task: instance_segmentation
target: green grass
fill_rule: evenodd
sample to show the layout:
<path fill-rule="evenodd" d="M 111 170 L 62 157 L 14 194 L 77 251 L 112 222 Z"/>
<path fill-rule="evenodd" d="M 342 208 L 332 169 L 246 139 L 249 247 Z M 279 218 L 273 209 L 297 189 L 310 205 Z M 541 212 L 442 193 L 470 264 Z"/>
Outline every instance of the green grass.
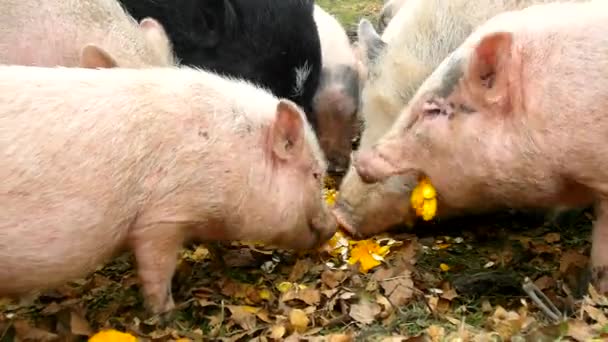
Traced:
<path fill-rule="evenodd" d="M 383 4 L 383 0 L 317 0 L 316 3 L 330 13 L 336 16 L 348 32 L 354 32 L 360 19 L 365 17 L 370 20 L 375 24 L 377 20 L 380 10 Z"/>

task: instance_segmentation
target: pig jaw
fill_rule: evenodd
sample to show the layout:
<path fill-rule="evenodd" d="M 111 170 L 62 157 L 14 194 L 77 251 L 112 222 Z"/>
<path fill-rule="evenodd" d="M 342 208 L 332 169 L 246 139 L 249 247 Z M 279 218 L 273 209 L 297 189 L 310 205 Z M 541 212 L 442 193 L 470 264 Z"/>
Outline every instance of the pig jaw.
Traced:
<path fill-rule="evenodd" d="M 372 184 L 366 184 L 362 182 L 352 167 L 350 171 L 343 180 L 333 212 L 341 226 L 351 234 L 358 237 L 368 237 L 387 230 L 392 227 L 408 222 L 412 222 L 414 217 L 409 205 L 409 198 L 411 190 L 415 185 L 414 179 L 401 176 L 391 177 L 382 183 Z"/>

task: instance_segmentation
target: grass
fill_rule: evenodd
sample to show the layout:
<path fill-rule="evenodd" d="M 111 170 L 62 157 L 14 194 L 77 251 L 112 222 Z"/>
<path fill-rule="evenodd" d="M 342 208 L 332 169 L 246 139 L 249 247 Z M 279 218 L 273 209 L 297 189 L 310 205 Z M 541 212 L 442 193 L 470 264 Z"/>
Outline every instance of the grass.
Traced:
<path fill-rule="evenodd" d="M 372 23 L 376 23 L 381 7 L 382 9 L 383 1 L 379 0 L 317 0 L 316 3 L 337 18 L 342 24 L 348 32 L 356 32 L 356 28 L 358 23 L 361 18 L 366 18 L 372 21 Z"/>

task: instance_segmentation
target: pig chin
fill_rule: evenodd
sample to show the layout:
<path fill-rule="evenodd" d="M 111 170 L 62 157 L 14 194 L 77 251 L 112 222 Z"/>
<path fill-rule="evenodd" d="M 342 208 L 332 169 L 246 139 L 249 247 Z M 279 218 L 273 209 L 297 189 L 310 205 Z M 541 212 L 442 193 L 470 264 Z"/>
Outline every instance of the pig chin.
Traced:
<path fill-rule="evenodd" d="M 392 228 L 413 220 L 413 214 L 410 209 L 407 194 L 389 194 L 383 193 L 382 199 L 369 199 L 355 207 L 350 205 L 345 199 L 338 200 L 334 209 L 333 213 L 339 223 L 348 233 L 357 238 L 363 238 L 372 236 L 376 234 L 390 230 Z"/>

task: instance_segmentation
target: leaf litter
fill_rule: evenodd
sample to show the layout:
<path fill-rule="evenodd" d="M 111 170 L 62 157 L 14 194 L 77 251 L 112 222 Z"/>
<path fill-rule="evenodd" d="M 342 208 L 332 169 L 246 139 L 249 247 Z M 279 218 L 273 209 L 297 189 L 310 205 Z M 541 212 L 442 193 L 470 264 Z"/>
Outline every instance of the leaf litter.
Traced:
<path fill-rule="evenodd" d="M 608 338 L 608 300 L 590 287 L 584 296 L 577 296 L 577 275 L 583 274 L 588 261 L 590 222 L 587 215 L 573 228 L 567 229 L 503 214 L 507 216 L 440 222 L 420 222 L 413 232 L 394 232 L 356 241 L 340 230 L 320 251 L 300 253 L 269 248 L 257 243 L 229 243 L 212 246 L 193 245 L 183 249 L 173 283 L 173 292 L 177 307 L 167 324 L 151 319 L 145 312 L 130 254 L 125 254 L 87 278 L 71 282 L 60 288 L 17 301 L 5 298 L 0 299 L 0 340 L 41 341 L 155 341 L 299 341 L 447 341 L 544 340 L 599 341 Z M 523 278 L 529 278 L 539 296 L 547 299 L 559 314 L 559 320 L 553 320 L 539 299 L 533 299 L 522 290 Z M 326 192 L 329 204 L 335 199 L 336 191 L 331 189 Z"/>

